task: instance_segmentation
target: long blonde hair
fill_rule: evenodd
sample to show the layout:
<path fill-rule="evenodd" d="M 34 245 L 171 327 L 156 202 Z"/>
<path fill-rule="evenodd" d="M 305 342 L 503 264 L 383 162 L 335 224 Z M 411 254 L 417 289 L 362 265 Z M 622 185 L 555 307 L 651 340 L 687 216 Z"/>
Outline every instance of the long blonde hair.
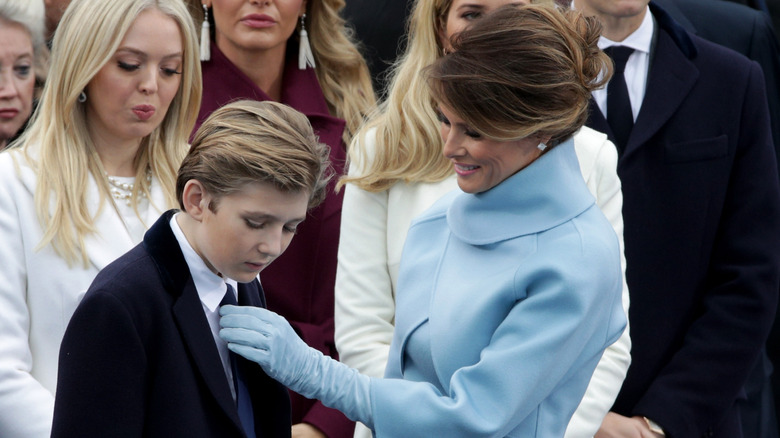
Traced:
<path fill-rule="evenodd" d="M 386 190 L 398 182 L 412 183 L 417 182 L 435 183 L 444 180 L 452 174 L 452 167 L 442 154 L 442 144 L 434 101 L 425 78 L 421 73 L 424 69 L 442 56 L 444 52 L 439 38 L 453 0 L 416 0 L 409 19 L 407 35 L 408 39 L 405 53 L 396 61 L 391 70 L 387 98 L 353 138 L 349 153 L 349 159 L 361 169 L 361 174 L 342 178 L 338 187 L 351 183 L 364 190 L 375 192 Z M 367 134 L 371 134 L 375 141 L 374 149 L 370 154 L 366 149 Z M 552 3 L 552 0 L 532 0 L 532 3 Z"/>
<path fill-rule="evenodd" d="M 425 79 L 420 72 L 444 54 L 439 39 L 439 34 L 452 0 L 416 0 L 408 25 L 408 39 L 406 51 L 391 68 L 387 98 L 356 135 L 351 144 L 349 158 L 362 170 L 361 175 L 343 178 L 338 184 L 353 183 L 365 190 L 377 192 L 388 189 L 398 181 L 411 182 L 437 182 L 445 179 L 452 173 L 451 166 L 441 153 L 441 140 L 432 97 Z M 366 134 L 373 129 L 376 147 L 370 158 L 366 151 Z"/>
<path fill-rule="evenodd" d="M 51 71 L 31 125 L 20 141 L 26 159 L 37 175 L 37 185 L 34 197 L 38 219 L 44 232 L 37 249 L 50 245 L 71 265 L 80 259 L 86 267 L 88 261 L 84 241 L 84 236 L 97 231 L 85 199 L 89 173 L 93 176 L 99 187 L 101 209 L 106 201 L 111 199 L 102 164 L 88 131 L 84 105 L 76 102 L 80 93 L 117 50 L 125 34 L 142 11 L 153 7 L 177 21 L 183 40 L 183 55 L 181 84 L 161 124 L 142 140 L 135 162 L 136 182 L 133 192 L 132 205 L 137 211 L 137 200 L 141 193 L 150 196 L 149 183 L 146 178 L 147 168 L 160 181 L 169 208 L 176 205 L 175 192 L 176 173 L 181 160 L 186 153 L 187 140 L 196 119 L 201 97 L 201 77 L 195 29 L 186 7 L 178 0 L 74 0 L 67 9 L 55 33 L 51 61 Z"/>
<path fill-rule="evenodd" d="M 345 21 L 339 14 L 345 6 L 344 0 L 307 0 L 307 8 L 306 27 L 317 66 L 316 73 L 325 98 L 332 114 L 346 121 L 346 130 L 343 141 L 348 145 L 368 114 L 375 108 L 376 102 L 369 71 L 365 60 L 359 52 L 350 31 L 346 26 Z M 293 37 L 297 39 L 297 31 Z"/>

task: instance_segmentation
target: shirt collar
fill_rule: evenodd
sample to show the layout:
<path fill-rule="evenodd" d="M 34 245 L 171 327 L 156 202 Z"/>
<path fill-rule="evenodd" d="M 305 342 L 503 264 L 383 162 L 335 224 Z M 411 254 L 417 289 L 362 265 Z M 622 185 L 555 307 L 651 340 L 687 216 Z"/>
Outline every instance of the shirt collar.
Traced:
<path fill-rule="evenodd" d="M 227 278 L 223 278 L 213 273 L 202 259 L 191 246 L 175 218 L 182 213 L 178 213 L 171 217 L 170 224 L 172 231 L 178 242 L 185 260 L 189 268 L 192 278 L 201 301 L 210 311 L 214 312 L 218 307 L 225 295 L 226 289 L 226 283 L 231 284 L 237 291 L 237 281 Z"/>
<path fill-rule="evenodd" d="M 598 45 L 602 50 L 608 47 L 617 45 L 630 47 L 636 51 L 642 52 L 646 54 L 650 53 L 652 43 L 654 27 L 654 22 L 649 8 L 648 7 L 640 27 L 621 42 L 615 42 L 603 36 L 599 37 Z"/>

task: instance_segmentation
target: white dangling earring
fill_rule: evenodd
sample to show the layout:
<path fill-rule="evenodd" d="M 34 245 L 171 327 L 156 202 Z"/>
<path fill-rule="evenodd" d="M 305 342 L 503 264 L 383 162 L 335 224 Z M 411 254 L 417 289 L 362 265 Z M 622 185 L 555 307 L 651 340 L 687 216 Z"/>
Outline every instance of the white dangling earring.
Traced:
<path fill-rule="evenodd" d="M 546 150 L 547 146 L 547 145 L 542 142 L 540 142 L 537 146 L 538 149 L 543 152 Z"/>
<path fill-rule="evenodd" d="M 83 91 L 79 94 L 77 99 L 79 103 L 83 103 L 86 102 L 87 98 L 87 96 L 85 92 Z"/>
<path fill-rule="evenodd" d="M 200 61 L 210 61 L 210 29 L 208 7 L 207 5 L 203 4 L 204 14 L 204 19 L 202 23 L 201 31 L 200 44 Z"/>
<path fill-rule="evenodd" d="M 298 66 L 300 70 L 305 70 L 309 66 L 315 68 L 314 56 L 311 49 L 307 32 L 305 28 L 305 20 L 306 14 L 304 13 L 300 19 L 301 26 L 300 35 L 300 42 L 299 49 Z"/>

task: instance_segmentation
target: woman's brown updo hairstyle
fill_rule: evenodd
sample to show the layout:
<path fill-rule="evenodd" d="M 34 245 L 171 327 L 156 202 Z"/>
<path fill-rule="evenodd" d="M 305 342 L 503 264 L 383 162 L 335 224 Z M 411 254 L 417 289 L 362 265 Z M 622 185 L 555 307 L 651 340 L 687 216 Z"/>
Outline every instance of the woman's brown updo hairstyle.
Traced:
<path fill-rule="evenodd" d="M 542 5 L 513 6 L 509 4 L 480 19 L 457 36 L 453 42 L 454 51 L 438 60 L 428 69 L 429 83 L 434 98 L 448 107 L 472 128 L 484 136 L 498 140 L 514 140 L 534 135 L 552 138 L 547 146 L 553 146 L 568 138 L 584 124 L 587 118 L 588 104 L 592 91 L 603 86 L 612 75 L 612 61 L 596 46 L 602 27 L 596 19 L 572 10 L 560 10 L 554 6 Z"/>

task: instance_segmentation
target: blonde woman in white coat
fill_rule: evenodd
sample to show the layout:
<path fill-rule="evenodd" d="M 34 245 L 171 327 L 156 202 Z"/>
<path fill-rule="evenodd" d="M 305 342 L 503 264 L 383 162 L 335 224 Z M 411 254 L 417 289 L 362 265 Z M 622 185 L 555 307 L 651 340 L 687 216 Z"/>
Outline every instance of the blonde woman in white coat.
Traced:
<path fill-rule="evenodd" d="M 187 149 L 187 139 L 195 120 L 202 90 L 195 29 L 185 6 L 179 0 L 74 0 L 66 12 L 53 40 L 52 69 L 31 126 L 17 142 L 0 154 L 0 314 L 0 437 L 45 437 L 50 436 L 60 341 L 71 316 L 98 271 L 141 241 L 145 231 L 163 211 L 175 205 L 175 181 L 177 168 Z"/>
<path fill-rule="evenodd" d="M 430 206 L 443 195 L 458 187 L 450 163 L 443 159 L 439 125 L 425 80 L 418 72 L 450 49 L 449 38 L 467 26 L 470 21 L 508 3 L 521 4 L 525 1 L 491 0 L 416 0 L 410 20 L 407 49 L 395 66 L 387 99 L 376 116 L 369 120 L 355 138 L 350 149 L 350 169 L 348 177 L 341 182 L 345 187 L 336 283 L 335 338 L 341 361 L 369 376 L 383 377 L 395 321 L 395 290 L 401 253 L 411 220 Z M 605 134 L 584 127 L 574 135 L 574 143 L 583 176 L 598 205 L 613 227 L 623 248 L 622 193 L 616 170 L 618 153 Z M 594 373 L 584 397 L 567 428 L 566 438 L 589 438 L 594 435 L 617 395 L 630 363 L 630 339 L 628 327 L 621 337 L 606 350 Z M 368 429 L 359 424 L 354 435 L 358 438 L 371 437 Z M 625 279 L 622 293 L 624 310 L 628 312 L 629 299 Z M 625 260 L 621 253 L 624 274 Z"/>

